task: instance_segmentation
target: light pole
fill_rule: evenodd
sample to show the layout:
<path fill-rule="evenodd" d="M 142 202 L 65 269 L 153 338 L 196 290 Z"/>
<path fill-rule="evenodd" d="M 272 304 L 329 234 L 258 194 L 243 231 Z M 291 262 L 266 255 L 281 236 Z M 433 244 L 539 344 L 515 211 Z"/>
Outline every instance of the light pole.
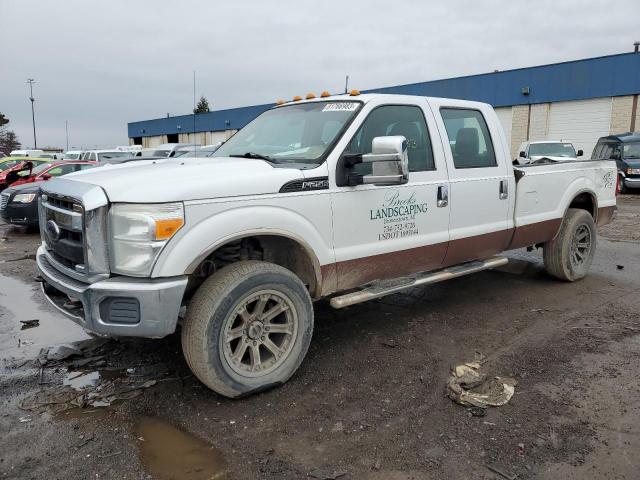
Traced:
<path fill-rule="evenodd" d="M 68 133 L 68 120 L 65 120 L 65 124 L 66 140 L 66 150 L 64 151 L 68 151 L 69 150 Z"/>
<path fill-rule="evenodd" d="M 36 132 L 35 122 L 34 103 L 35 100 L 33 96 L 33 85 L 36 81 L 32 78 L 28 78 L 27 82 L 25 83 L 28 83 L 30 87 L 30 96 L 29 98 L 31 102 L 32 116 L 33 131 L 34 141 L 34 149 L 37 149 Z"/>

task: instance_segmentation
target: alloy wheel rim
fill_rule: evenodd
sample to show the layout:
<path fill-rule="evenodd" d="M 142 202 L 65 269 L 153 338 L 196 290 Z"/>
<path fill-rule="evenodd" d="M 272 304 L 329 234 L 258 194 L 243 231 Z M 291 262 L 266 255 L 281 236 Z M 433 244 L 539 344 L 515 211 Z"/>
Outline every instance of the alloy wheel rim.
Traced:
<path fill-rule="evenodd" d="M 251 294 L 239 301 L 225 321 L 221 337 L 223 357 L 230 368 L 237 374 L 247 377 L 256 377 L 265 375 L 278 368 L 286 359 L 292 351 L 297 334 L 298 319 L 296 310 L 291 300 L 280 292 L 273 290 L 262 290 Z"/>
<path fill-rule="evenodd" d="M 591 232 L 586 224 L 581 224 L 576 230 L 575 234 L 574 234 L 570 251 L 570 260 L 572 265 L 576 267 L 582 266 L 586 262 L 590 255 L 592 242 Z"/>

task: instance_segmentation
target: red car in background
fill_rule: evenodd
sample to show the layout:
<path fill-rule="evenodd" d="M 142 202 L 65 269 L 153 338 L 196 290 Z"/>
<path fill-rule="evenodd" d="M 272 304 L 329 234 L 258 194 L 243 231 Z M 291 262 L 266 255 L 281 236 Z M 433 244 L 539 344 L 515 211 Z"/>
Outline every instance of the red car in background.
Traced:
<path fill-rule="evenodd" d="M 89 168 L 97 167 L 97 162 L 83 161 L 60 161 L 41 165 L 40 165 L 32 169 L 33 170 L 29 174 L 19 177 L 20 178 L 9 185 L 15 186 L 24 184 L 49 180 L 53 177 L 57 177 Z"/>
<path fill-rule="evenodd" d="M 0 164 L 0 190 L 2 190 L 21 177 L 21 174 L 26 175 L 30 174 L 33 168 L 43 164 L 50 164 L 51 160 L 41 159 L 30 159 L 22 157 L 24 158 L 12 158 Z"/>

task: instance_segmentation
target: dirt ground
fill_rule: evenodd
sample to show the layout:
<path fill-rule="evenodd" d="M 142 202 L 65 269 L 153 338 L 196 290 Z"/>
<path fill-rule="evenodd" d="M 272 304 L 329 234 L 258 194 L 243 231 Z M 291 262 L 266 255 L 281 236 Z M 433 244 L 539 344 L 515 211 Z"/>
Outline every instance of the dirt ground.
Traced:
<path fill-rule="evenodd" d="M 183 359 L 177 335 L 161 340 L 130 339 L 107 343 L 94 351 L 94 362 L 74 369 L 108 380 L 132 381 L 154 379 L 134 398 L 118 401 L 107 408 L 77 408 L 61 412 L 19 409 L 38 392 L 47 394 L 75 375 L 68 362 L 51 362 L 42 367 L 32 360 L 42 348 L 87 338 L 80 329 L 47 306 L 35 280 L 34 254 L 39 235 L 0 225 L 0 478 L 33 479 L 210 479 L 280 479 L 331 478 L 376 480 L 459 479 L 638 479 L 640 474 L 640 195 L 620 196 L 617 220 L 602 230 L 591 275 L 574 284 L 555 282 L 543 272 L 540 252 L 509 251 L 510 263 L 504 267 L 336 311 L 323 302 L 316 305 L 316 328 L 309 353 L 298 373 L 283 387 L 241 400 L 225 400 L 205 388 L 190 373 Z M 518 379 L 511 402 L 478 416 L 444 396 L 450 366 L 483 357 L 488 373 Z M 21 320 L 39 319 L 38 327 L 21 330 Z"/>

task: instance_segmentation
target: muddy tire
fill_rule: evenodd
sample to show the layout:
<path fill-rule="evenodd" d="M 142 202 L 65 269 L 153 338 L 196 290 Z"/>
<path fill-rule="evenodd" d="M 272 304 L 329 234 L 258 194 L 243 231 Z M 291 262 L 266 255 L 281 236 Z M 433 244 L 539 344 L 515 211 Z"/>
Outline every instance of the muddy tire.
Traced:
<path fill-rule="evenodd" d="M 214 391 L 227 397 L 235 398 L 271 388 L 286 382 L 298 368 L 306 354 L 311 340 L 314 320 L 312 302 L 305 285 L 291 271 L 271 263 L 256 261 L 243 261 L 225 267 L 207 279 L 198 289 L 188 306 L 181 335 L 183 351 L 188 364 L 197 378 Z"/>
<path fill-rule="evenodd" d="M 590 213 L 584 210 L 569 208 L 564 218 L 559 232 L 555 238 L 545 243 L 543 249 L 544 264 L 548 274 L 559 279 L 572 282 L 581 279 L 587 275 L 592 262 L 596 247 L 596 228 L 593 218 Z"/>

